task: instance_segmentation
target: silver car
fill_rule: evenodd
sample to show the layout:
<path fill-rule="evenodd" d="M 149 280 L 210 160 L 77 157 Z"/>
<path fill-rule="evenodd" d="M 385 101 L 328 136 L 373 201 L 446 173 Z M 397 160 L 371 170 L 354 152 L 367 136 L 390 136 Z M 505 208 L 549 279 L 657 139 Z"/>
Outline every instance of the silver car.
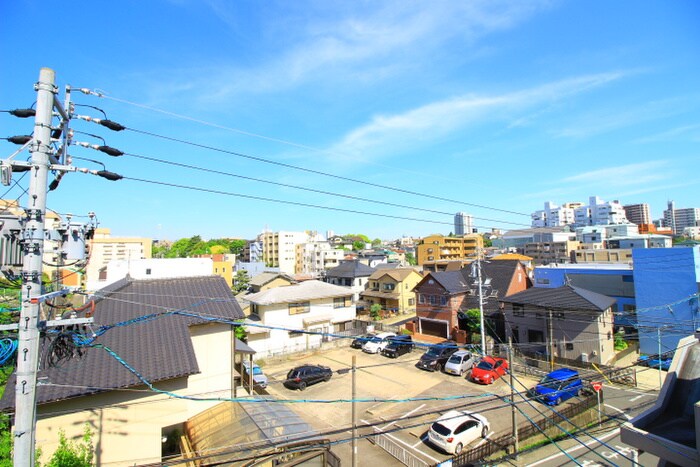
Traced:
<path fill-rule="evenodd" d="M 461 376 L 466 372 L 472 369 L 478 359 L 478 356 L 467 350 L 461 350 L 454 353 L 449 359 L 444 366 L 444 371 L 449 374 Z"/>

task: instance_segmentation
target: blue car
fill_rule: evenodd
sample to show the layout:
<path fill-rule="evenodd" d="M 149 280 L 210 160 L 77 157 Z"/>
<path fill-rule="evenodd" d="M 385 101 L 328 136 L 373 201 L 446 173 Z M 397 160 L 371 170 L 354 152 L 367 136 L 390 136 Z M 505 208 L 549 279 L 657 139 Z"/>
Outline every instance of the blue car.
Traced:
<path fill-rule="evenodd" d="M 646 367 L 647 366 L 653 369 L 660 369 L 664 371 L 668 371 L 670 367 L 672 362 L 672 358 L 662 358 L 660 359 L 657 357 L 647 359 Z"/>
<path fill-rule="evenodd" d="M 539 400 L 548 405 L 557 405 L 575 396 L 580 396 L 583 390 L 583 384 L 577 371 L 569 368 L 563 368 L 554 371 L 544 376 L 534 389 L 534 396 Z"/>

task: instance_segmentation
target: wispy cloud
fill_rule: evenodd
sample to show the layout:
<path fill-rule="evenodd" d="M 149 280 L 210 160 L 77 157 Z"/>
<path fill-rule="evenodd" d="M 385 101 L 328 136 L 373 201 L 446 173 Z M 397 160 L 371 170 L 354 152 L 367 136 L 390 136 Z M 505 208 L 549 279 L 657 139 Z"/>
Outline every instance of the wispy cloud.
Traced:
<path fill-rule="evenodd" d="M 581 186 L 592 185 L 600 187 L 609 186 L 624 186 L 658 182 L 665 179 L 669 176 L 664 170 L 668 168 L 668 162 L 665 160 L 659 160 L 623 165 L 624 166 L 609 167 L 583 172 L 572 176 L 566 177 L 561 180 L 563 184 L 575 184 Z"/>
<path fill-rule="evenodd" d="M 394 115 L 383 115 L 375 116 L 372 121 L 348 133 L 329 150 L 333 153 L 345 154 L 352 158 L 362 157 L 366 159 L 375 158 L 383 154 L 393 154 L 401 152 L 402 148 L 436 140 L 462 129 L 470 124 L 499 120 L 508 121 L 519 118 L 518 114 L 528 109 L 545 105 L 579 94 L 622 78 L 625 74 L 621 72 L 612 72 L 573 78 L 550 83 L 540 86 L 515 92 L 492 96 L 460 96 L 432 103 Z"/>
<path fill-rule="evenodd" d="M 700 124 L 694 124 L 674 128 L 666 131 L 635 140 L 634 143 L 644 143 L 657 142 L 672 141 L 682 139 L 680 140 L 700 141 Z"/>

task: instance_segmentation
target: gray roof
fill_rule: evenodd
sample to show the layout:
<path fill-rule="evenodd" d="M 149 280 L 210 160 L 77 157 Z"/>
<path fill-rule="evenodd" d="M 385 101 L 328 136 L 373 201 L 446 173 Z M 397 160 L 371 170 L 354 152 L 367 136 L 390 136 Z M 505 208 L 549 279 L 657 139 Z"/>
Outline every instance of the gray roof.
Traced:
<path fill-rule="evenodd" d="M 481 262 L 482 288 L 482 294 L 485 298 L 484 309 L 488 311 L 496 311 L 499 307 L 499 300 L 505 297 L 518 268 L 523 268 L 519 260 L 493 260 Z M 478 308 L 478 295 L 471 295 L 466 298 L 468 308 Z M 462 269 L 462 273 L 469 277 L 472 267 L 468 266 Z M 476 284 L 476 279 L 470 279 Z M 478 284 L 472 287 L 477 288 Z"/>
<path fill-rule="evenodd" d="M 246 300 L 257 305 L 267 305 L 279 303 L 291 303 L 331 297 L 345 297 L 352 293 L 348 288 L 339 286 L 316 280 L 310 280 L 293 285 L 282 287 L 273 288 L 246 296 Z"/>
<path fill-rule="evenodd" d="M 132 280 L 128 278 L 96 293 L 93 330 L 156 313 L 180 310 L 228 320 L 245 318 L 224 278 L 216 276 L 199 277 L 153 280 Z M 159 318 L 111 328 L 96 339 L 95 343 L 107 346 L 151 383 L 200 373 L 190 335 L 189 326 L 208 322 L 195 317 L 168 315 Z M 101 348 L 87 348 L 81 358 L 75 357 L 55 367 L 47 367 L 43 358 L 38 375 L 37 403 L 46 403 L 115 389 L 143 385 L 141 380 Z M 0 410 L 14 407 L 14 373 L 0 402 Z M 50 343 L 45 337 L 42 341 L 44 357 Z"/>
<path fill-rule="evenodd" d="M 431 277 L 436 281 L 450 294 L 465 293 L 469 291 L 471 287 L 470 286 L 471 280 L 463 275 L 461 271 L 439 271 L 437 272 L 430 272 L 429 275 Z"/>
<path fill-rule="evenodd" d="M 363 277 L 368 277 L 376 270 L 356 260 L 352 261 L 346 261 L 335 267 L 330 269 L 326 273 L 326 277 L 352 278 Z"/>
<path fill-rule="evenodd" d="M 557 288 L 542 288 L 534 287 L 501 299 L 502 302 L 530 305 L 561 310 L 576 310 L 602 312 L 612 306 L 616 301 L 616 299 L 584 289 L 568 285 Z"/>

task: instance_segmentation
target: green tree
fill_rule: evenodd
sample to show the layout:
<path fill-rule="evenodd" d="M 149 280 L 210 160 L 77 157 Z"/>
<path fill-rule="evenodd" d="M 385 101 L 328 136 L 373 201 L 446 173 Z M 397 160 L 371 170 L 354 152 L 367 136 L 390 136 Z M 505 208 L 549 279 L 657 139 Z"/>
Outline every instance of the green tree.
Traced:
<path fill-rule="evenodd" d="M 0 414 L 0 467 L 13 467 L 13 456 L 12 452 L 13 444 L 13 439 L 11 429 L 9 416 L 3 413 L 4 414 Z"/>
<path fill-rule="evenodd" d="M 480 320 L 480 313 L 479 309 L 468 309 L 465 314 L 467 318 L 467 327 L 469 332 L 474 333 L 481 333 Z"/>
<path fill-rule="evenodd" d="M 94 449 L 92 445 L 92 433 L 87 425 L 85 426 L 84 433 L 79 441 L 70 441 L 66 439 L 65 432 L 59 428 L 59 446 L 53 454 L 46 465 L 46 467 L 91 467 L 93 464 Z"/>
<path fill-rule="evenodd" d="M 370 306 L 370 315 L 371 319 L 376 321 L 380 319 L 380 313 L 382 309 L 382 308 L 381 304 L 375 303 Z"/>
<path fill-rule="evenodd" d="M 212 255 L 221 254 L 225 254 L 229 253 L 229 248 L 224 245 L 211 245 L 209 248 Z"/>
<path fill-rule="evenodd" d="M 353 242 L 353 250 L 358 251 L 364 250 L 366 243 L 360 240 L 358 240 Z"/>
<path fill-rule="evenodd" d="M 405 259 L 408 264 L 413 266 L 417 265 L 417 261 L 415 257 L 412 253 L 406 253 L 405 255 Z"/>
<path fill-rule="evenodd" d="M 233 284 L 232 289 L 235 293 L 239 293 L 247 289 L 250 281 L 250 278 L 246 270 L 240 269 L 242 270 L 237 271 L 233 279 Z"/>
<path fill-rule="evenodd" d="M 373 247 L 381 246 L 383 242 L 382 241 L 381 239 L 377 238 L 375 238 L 371 243 Z"/>

